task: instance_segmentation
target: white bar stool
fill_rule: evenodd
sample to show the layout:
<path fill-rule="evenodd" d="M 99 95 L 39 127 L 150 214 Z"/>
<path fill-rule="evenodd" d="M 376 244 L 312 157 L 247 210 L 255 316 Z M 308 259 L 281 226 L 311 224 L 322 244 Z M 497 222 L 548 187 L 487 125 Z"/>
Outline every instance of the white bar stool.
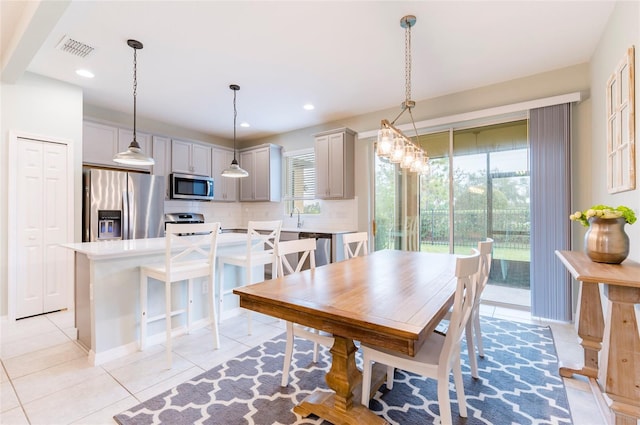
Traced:
<path fill-rule="evenodd" d="M 252 269 L 257 266 L 263 266 L 267 264 L 272 264 L 272 275 L 276 276 L 277 268 L 275 249 L 280 238 L 282 223 L 281 219 L 271 221 L 249 221 L 247 235 L 247 247 L 245 253 L 241 254 L 220 256 L 218 260 L 220 269 L 220 277 L 218 281 L 218 295 L 219 309 L 218 314 L 220 324 L 222 320 L 224 296 L 232 293 L 233 288 L 225 288 L 224 283 L 225 265 L 231 265 L 245 268 L 246 278 L 244 283 L 240 282 L 238 286 L 243 286 L 252 283 Z M 251 312 L 247 310 L 248 322 L 248 334 L 251 335 L 252 329 L 251 316 Z"/>
<path fill-rule="evenodd" d="M 146 349 L 147 327 L 149 323 L 164 319 L 166 324 L 166 349 L 168 368 L 172 368 L 172 318 L 185 313 L 187 317 L 187 334 L 191 328 L 192 320 L 190 307 L 193 301 L 193 278 L 208 277 L 208 293 L 209 317 L 212 329 L 215 349 L 219 348 L 219 337 L 215 311 L 214 292 L 215 266 L 215 259 L 217 247 L 217 237 L 221 223 L 205 223 L 191 224 L 166 224 L 165 263 L 141 266 L 140 271 L 140 350 Z M 165 289 L 165 313 L 152 317 L 148 316 L 148 290 L 149 282 L 157 282 L 164 283 Z M 183 308 L 173 309 L 171 296 L 172 284 L 188 280 L 187 288 L 188 292 L 187 305 Z"/>

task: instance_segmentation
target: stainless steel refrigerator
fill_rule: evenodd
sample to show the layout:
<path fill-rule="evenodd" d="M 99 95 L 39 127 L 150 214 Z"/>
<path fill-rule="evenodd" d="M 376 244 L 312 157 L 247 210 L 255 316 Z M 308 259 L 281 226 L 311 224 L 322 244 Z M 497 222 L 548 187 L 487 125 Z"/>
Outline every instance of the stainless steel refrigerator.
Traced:
<path fill-rule="evenodd" d="M 152 238 L 164 236 L 164 215 L 165 181 L 164 176 L 156 176 L 143 173 L 110 170 L 84 167 L 83 172 L 83 242 L 91 242 L 105 240 Z"/>

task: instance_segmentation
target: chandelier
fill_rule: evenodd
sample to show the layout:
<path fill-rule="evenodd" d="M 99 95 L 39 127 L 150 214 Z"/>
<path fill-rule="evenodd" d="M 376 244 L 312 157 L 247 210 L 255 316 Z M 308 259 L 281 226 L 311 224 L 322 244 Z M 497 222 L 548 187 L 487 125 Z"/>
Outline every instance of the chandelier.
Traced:
<path fill-rule="evenodd" d="M 429 159 L 426 152 L 418 145 L 418 134 L 412 114 L 412 108 L 415 107 L 415 102 L 411 98 L 411 28 L 416 24 L 416 17 L 412 15 L 408 15 L 401 18 L 400 23 L 401 27 L 405 29 L 405 100 L 401 105 L 402 110 L 398 116 L 390 122 L 384 118 L 381 122 L 381 127 L 378 133 L 376 153 L 380 158 L 387 158 L 389 162 L 399 164 L 402 169 L 422 174 L 426 174 L 429 169 Z M 409 112 L 414 131 L 416 135 L 415 139 L 415 143 L 393 124 L 403 115 L 405 111 Z"/>

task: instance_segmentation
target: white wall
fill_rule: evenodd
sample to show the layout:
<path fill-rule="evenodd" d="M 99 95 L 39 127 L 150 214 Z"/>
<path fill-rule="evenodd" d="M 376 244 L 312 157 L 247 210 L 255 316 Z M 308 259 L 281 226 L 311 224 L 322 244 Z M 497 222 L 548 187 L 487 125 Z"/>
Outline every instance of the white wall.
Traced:
<path fill-rule="evenodd" d="M 579 173 L 575 183 L 590 187 L 588 198 L 581 190 L 579 198 L 575 199 L 575 209 L 585 209 L 594 204 L 605 204 L 613 206 L 625 205 L 636 211 L 636 216 L 640 217 L 640 151 L 640 105 L 640 83 L 638 77 L 640 73 L 640 2 L 617 2 L 612 14 L 591 61 L 592 115 L 590 162 L 573 163 Z M 636 122 L 635 135 L 636 157 L 636 190 L 614 194 L 608 194 L 606 172 L 606 120 L 605 116 L 606 84 L 609 77 L 626 53 L 628 48 L 635 44 L 635 67 L 636 77 L 635 82 Z M 630 259 L 640 262 L 640 221 L 633 225 L 626 225 L 625 230 L 630 239 Z M 584 230 L 576 234 L 574 243 L 581 247 Z"/>
<path fill-rule="evenodd" d="M 1 94 L 0 113 L 0 236 L 0 316 L 5 316 L 7 312 L 7 225 L 8 204 L 7 195 L 7 182 L 9 131 L 16 131 L 36 135 L 69 140 L 73 141 L 74 157 L 73 173 L 74 179 L 74 194 L 79 195 L 81 191 L 82 123 L 82 92 L 80 88 L 66 83 L 27 73 L 15 84 L 2 83 L 0 87 Z M 74 232 L 76 240 L 80 240 L 81 212 L 81 198 L 77 195 L 74 204 Z"/>

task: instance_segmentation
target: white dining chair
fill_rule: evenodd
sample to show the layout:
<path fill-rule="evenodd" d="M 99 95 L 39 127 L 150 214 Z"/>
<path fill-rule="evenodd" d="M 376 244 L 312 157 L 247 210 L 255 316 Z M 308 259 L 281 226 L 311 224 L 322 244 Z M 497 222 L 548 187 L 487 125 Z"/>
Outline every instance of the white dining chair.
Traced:
<path fill-rule="evenodd" d="M 477 361 L 474 347 L 477 347 L 478 353 L 480 357 L 484 358 L 484 352 L 482 342 L 482 336 L 480 322 L 480 305 L 482 294 L 487 284 L 490 272 L 492 259 L 493 239 L 487 237 L 486 240 L 478 242 L 478 249 L 480 256 L 478 274 L 478 283 L 473 308 L 472 315 L 466 327 L 467 348 L 471 371 L 474 378 L 479 378 Z"/>
<path fill-rule="evenodd" d="M 364 343 L 360 344 L 363 356 L 363 372 L 362 405 L 368 406 L 371 395 L 371 381 L 372 361 L 387 365 L 387 378 L 386 383 L 388 391 L 393 388 L 394 373 L 395 367 L 404 370 L 437 380 L 437 394 L 441 420 L 442 424 L 452 424 L 452 419 L 449 392 L 449 375 L 453 371 L 455 389 L 459 406 L 460 417 L 467 417 L 466 399 L 463 386 L 460 355 L 463 332 L 471 316 L 477 284 L 478 266 L 480 254 L 477 250 L 473 249 L 473 254 L 465 257 L 459 257 L 456 261 L 455 275 L 457 279 L 457 283 L 449 329 L 446 336 L 433 332 L 427 338 L 414 357 Z"/>
<path fill-rule="evenodd" d="M 316 243 L 315 239 L 301 239 L 297 240 L 285 241 L 279 243 L 277 247 L 278 277 L 294 273 L 300 272 L 307 259 L 309 260 L 309 269 L 315 269 L 315 257 Z M 319 343 L 330 348 L 333 344 L 334 340 L 330 335 L 321 334 L 319 330 L 301 326 L 292 322 L 287 322 L 286 325 L 287 332 L 286 337 L 286 344 L 281 384 L 284 387 L 288 385 L 289 377 L 289 373 L 294 347 L 294 337 L 302 338 L 314 342 L 313 363 L 317 362 Z M 297 255 L 292 257 L 296 259 L 295 266 L 291 264 L 292 253 Z"/>
<path fill-rule="evenodd" d="M 220 256 L 218 260 L 220 269 L 220 276 L 218 283 L 219 322 L 222 322 L 224 296 L 233 293 L 233 288 L 225 288 L 224 283 L 225 265 L 230 265 L 244 268 L 246 280 L 244 282 L 240 282 L 238 286 L 244 286 L 253 282 L 253 268 L 257 266 L 263 266 L 268 264 L 272 264 L 272 275 L 276 275 L 277 264 L 276 260 L 275 249 L 279 241 L 282 224 L 282 220 L 275 220 L 271 221 L 249 221 L 248 226 L 246 248 L 245 252 L 240 254 Z M 247 309 L 248 327 L 248 334 L 251 335 L 252 331 L 251 312 Z"/>
<path fill-rule="evenodd" d="M 217 246 L 217 237 L 220 227 L 220 223 L 212 223 L 166 224 L 165 241 L 165 263 L 145 265 L 140 266 L 140 350 L 146 349 L 147 330 L 148 324 L 160 320 L 165 319 L 166 342 L 165 343 L 168 367 L 172 368 L 172 351 L 173 317 L 186 313 L 186 333 L 190 332 L 192 324 L 191 305 L 193 301 L 193 280 L 197 278 L 206 278 L 208 287 L 207 297 L 209 312 L 209 319 L 214 340 L 214 349 L 220 348 L 219 337 L 215 309 L 214 295 L 215 261 Z M 163 283 L 165 291 L 165 313 L 149 317 L 148 295 L 149 283 Z M 172 285 L 187 280 L 187 304 L 181 308 L 173 308 L 172 295 Z"/>
<path fill-rule="evenodd" d="M 491 266 L 492 250 L 494 240 L 487 237 L 485 241 L 479 241 L 477 250 L 480 252 L 480 258 L 478 268 L 478 283 L 471 318 L 468 322 L 465 331 L 467 350 L 472 377 L 479 379 L 478 368 L 478 363 L 475 354 L 475 347 L 477 347 L 479 356 L 484 358 L 484 353 L 482 343 L 482 338 L 480 324 L 480 316 L 479 312 L 482 293 L 487 284 Z M 446 334 L 451 316 L 451 311 L 449 311 L 441 323 L 437 327 L 435 331 L 445 336 Z"/>
<path fill-rule="evenodd" d="M 344 253 L 345 260 L 350 259 L 354 257 L 364 255 L 368 255 L 368 232 L 357 232 L 355 233 L 347 233 L 342 236 Z"/>

